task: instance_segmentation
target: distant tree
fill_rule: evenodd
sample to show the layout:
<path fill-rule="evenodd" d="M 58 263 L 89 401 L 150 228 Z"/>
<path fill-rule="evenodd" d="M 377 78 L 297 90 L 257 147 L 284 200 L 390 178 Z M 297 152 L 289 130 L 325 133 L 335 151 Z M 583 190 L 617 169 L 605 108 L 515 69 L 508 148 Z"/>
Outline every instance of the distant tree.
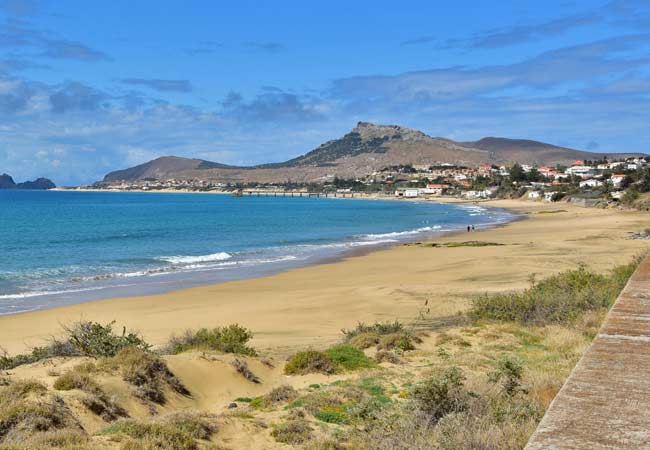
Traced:
<path fill-rule="evenodd" d="M 526 174 L 522 167 L 517 163 L 515 163 L 510 170 L 510 174 L 512 181 L 519 182 L 528 180 L 527 179 Z"/>

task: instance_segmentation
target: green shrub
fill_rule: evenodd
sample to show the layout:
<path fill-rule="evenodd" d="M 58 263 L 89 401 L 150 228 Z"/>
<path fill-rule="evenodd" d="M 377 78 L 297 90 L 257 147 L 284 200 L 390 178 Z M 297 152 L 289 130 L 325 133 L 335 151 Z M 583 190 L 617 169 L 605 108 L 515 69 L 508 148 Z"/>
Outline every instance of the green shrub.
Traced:
<path fill-rule="evenodd" d="M 637 260 L 630 264 L 616 268 L 606 275 L 589 272 L 582 266 L 575 270 L 566 271 L 552 276 L 536 284 L 522 292 L 508 293 L 481 297 L 474 300 L 469 315 L 474 318 L 539 324 L 571 322 L 587 311 L 609 308 L 613 303 L 638 264 Z"/>
<path fill-rule="evenodd" d="M 515 356 L 506 355 L 502 355 L 497 364 L 497 367 L 495 371 L 488 373 L 488 377 L 489 381 L 496 384 L 499 383 L 504 393 L 509 396 L 515 395 L 519 392 L 525 392 L 522 386 L 523 367 L 523 363 L 521 359 Z"/>
<path fill-rule="evenodd" d="M 226 353 L 232 353 L 251 356 L 257 355 L 257 352 L 252 348 L 246 345 L 253 336 L 251 331 L 236 324 L 223 327 L 219 327 L 211 329 L 204 328 L 194 331 L 188 330 L 180 337 L 172 336 L 165 351 L 171 354 L 176 354 L 193 349 L 214 350 Z"/>
<path fill-rule="evenodd" d="M 110 357 L 114 356 L 122 350 L 128 347 L 136 347 L 146 351 L 152 347 L 142 339 L 137 333 L 127 331 L 125 326 L 121 335 L 115 334 L 112 329 L 114 322 L 109 323 L 105 325 L 95 322 L 87 321 L 78 321 L 71 325 L 63 327 L 72 346 L 76 348 L 81 354 L 94 357 Z"/>
<path fill-rule="evenodd" d="M 344 407 L 340 406 L 329 406 L 323 408 L 314 415 L 317 419 L 327 423 L 340 424 L 348 424 L 348 418 Z"/>
<path fill-rule="evenodd" d="M 299 352 L 292 356 L 287 362 L 284 369 L 285 374 L 290 375 L 296 374 L 319 373 L 330 374 L 334 373 L 336 369 L 334 363 L 329 356 L 322 352 L 311 350 Z"/>
<path fill-rule="evenodd" d="M 464 388 L 464 382 L 465 378 L 461 370 L 456 367 L 450 367 L 432 375 L 421 383 L 417 384 L 411 392 L 411 397 L 416 403 L 419 409 L 425 413 L 432 421 L 436 422 L 446 415 L 455 412 L 459 412 L 465 410 L 468 404 L 468 395 Z"/>
<path fill-rule="evenodd" d="M 370 368 L 375 366 L 375 363 L 365 355 L 365 353 L 357 348 L 347 345 L 341 344 L 329 348 L 325 353 L 330 360 L 334 363 L 336 367 L 339 367 L 345 370 L 355 370 L 363 368 Z"/>

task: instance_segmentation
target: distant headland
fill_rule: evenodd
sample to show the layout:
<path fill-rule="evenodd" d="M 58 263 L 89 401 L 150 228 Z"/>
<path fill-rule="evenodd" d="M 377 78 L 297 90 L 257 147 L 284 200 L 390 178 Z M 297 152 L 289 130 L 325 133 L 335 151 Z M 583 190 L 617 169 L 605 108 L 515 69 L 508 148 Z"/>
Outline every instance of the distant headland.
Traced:
<path fill-rule="evenodd" d="M 0 177 L 0 190 L 20 189 L 21 190 L 46 190 L 55 188 L 56 186 L 52 181 L 46 178 L 38 178 L 32 181 L 27 181 L 20 183 L 16 183 L 10 175 L 6 174 L 2 174 Z"/>

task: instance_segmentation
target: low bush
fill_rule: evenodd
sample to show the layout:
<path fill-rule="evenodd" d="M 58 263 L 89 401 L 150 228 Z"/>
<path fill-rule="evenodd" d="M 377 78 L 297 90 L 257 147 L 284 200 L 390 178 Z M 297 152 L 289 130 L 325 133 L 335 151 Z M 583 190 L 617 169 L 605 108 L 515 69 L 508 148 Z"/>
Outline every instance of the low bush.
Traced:
<path fill-rule="evenodd" d="M 128 347 L 119 352 L 110 362 L 116 365 L 120 370 L 124 380 L 135 387 L 134 393 L 138 398 L 151 401 L 155 403 L 164 404 L 166 400 L 163 388 L 167 386 L 177 393 L 187 396 L 191 395 L 187 389 L 169 369 L 164 361 L 159 357 L 136 347 Z"/>
<path fill-rule="evenodd" d="M 99 388 L 98 384 L 86 373 L 71 370 L 58 377 L 53 384 L 54 389 L 67 391 L 68 390 L 77 389 L 89 392 L 96 392 Z"/>
<path fill-rule="evenodd" d="M 150 349 L 151 346 L 142 339 L 137 333 L 127 331 L 125 326 L 121 335 L 115 334 L 112 328 L 115 322 L 111 322 L 105 325 L 96 322 L 86 321 L 79 321 L 67 326 L 63 327 L 70 342 L 81 354 L 94 357 L 110 357 L 114 356 L 122 350 L 128 347 L 135 347 L 145 351 Z"/>
<path fill-rule="evenodd" d="M 397 333 L 394 333 L 382 336 L 377 347 L 380 350 L 394 350 L 407 351 L 416 349 L 414 343 L 421 343 L 421 339 L 406 332 L 401 332 Z"/>
<path fill-rule="evenodd" d="M 290 401 L 296 398 L 298 394 L 296 390 L 292 386 L 286 385 L 282 385 L 271 390 L 267 395 L 271 402 L 276 403 Z"/>
<path fill-rule="evenodd" d="M 298 397 L 298 392 L 292 387 L 288 385 L 283 385 L 273 389 L 265 395 L 250 400 L 249 402 L 251 406 L 257 409 L 264 409 L 273 407 L 279 403 L 291 401 Z"/>
<path fill-rule="evenodd" d="M 80 426 L 63 400 L 59 397 L 48 393 L 44 385 L 36 381 L 27 380 L 10 383 L 6 386 L 0 387 L 0 444 L 6 444 L 26 442 L 40 436 L 46 432 L 66 429 L 82 431 Z"/>
<path fill-rule="evenodd" d="M 292 356 L 287 362 L 284 369 L 285 374 L 290 375 L 296 374 L 301 375 L 309 373 L 318 373 L 331 374 L 335 372 L 335 365 L 329 356 L 322 352 L 311 350 L 299 352 Z"/>
<path fill-rule="evenodd" d="M 342 331 L 346 341 L 350 341 L 353 338 L 359 335 L 369 333 L 379 335 L 383 335 L 401 332 L 404 328 L 403 324 L 396 320 L 393 322 L 375 322 L 374 324 L 368 325 L 362 322 L 358 323 L 356 327 L 350 330 L 344 329 Z"/>
<path fill-rule="evenodd" d="M 278 424 L 274 425 L 270 435 L 278 442 L 293 445 L 297 445 L 302 444 L 310 440 L 312 436 L 312 429 L 307 421 L 298 419 L 294 419 Z"/>
<path fill-rule="evenodd" d="M 468 403 L 468 395 L 464 388 L 464 382 L 465 378 L 461 370 L 456 367 L 451 367 L 433 374 L 422 382 L 414 387 L 410 394 L 420 410 L 424 412 L 434 423 L 443 417 L 448 414 L 465 410 Z"/>
<path fill-rule="evenodd" d="M 347 342 L 348 344 L 361 350 L 372 347 L 380 343 L 381 337 L 380 335 L 374 332 L 365 332 L 357 335 L 351 338 Z"/>
<path fill-rule="evenodd" d="M 86 321 L 80 321 L 62 327 L 65 335 L 62 339 L 54 337 L 44 346 L 34 347 L 30 353 L 11 356 L 4 350 L 0 348 L 0 370 L 8 370 L 23 365 L 54 357 L 82 356 L 101 357 L 111 357 L 118 353 L 121 349 L 132 346 L 146 350 L 150 349 L 150 345 L 143 340 L 137 333 L 129 332 L 124 327 L 121 335 L 115 334 L 112 329 L 114 322 L 104 325 L 96 322 Z"/>
<path fill-rule="evenodd" d="M 189 330 L 180 336 L 173 336 L 166 347 L 165 352 L 172 354 L 176 354 L 194 349 L 209 350 L 213 350 L 225 353 L 231 353 L 252 356 L 257 355 L 257 352 L 246 344 L 253 336 L 252 331 L 236 324 L 223 327 L 219 327 L 211 329 L 203 328 L 195 331 Z"/>
<path fill-rule="evenodd" d="M 640 262 L 636 259 L 633 263 L 618 267 L 604 275 L 594 273 L 581 266 L 577 269 L 559 273 L 537 283 L 533 283 L 531 287 L 522 292 L 507 293 L 481 297 L 474 300 L 469 316 L 476 319 L 488 319 L 504 321 L 514 321 L 531 324 L 569 323 L 588 311 L 610 308 L 613 303 Z"/>
<path fill-rule="evenodd" d="M 401 364 L 401 361 L 397 355 L 393 352 L 384 350 L 381 350 L 376 353 L 375 357 L 375 361 L 378 363 L 387 362 L 393 364 Z"/>
<path fill-rule="evenodd" d="M 342 345 L 337 345 L 330 348 L 325 351 L 325 355 L 334 363 L 336 367 L 345 370 L 355 370 L 363 368 L 370 368 L 375 366 L 375 363 L 365 355 L 365 353 L 357 348 L 348 345 L 340 344 Z"/>
<path fill-rule="evenodd" d="M 159 449 L 190 450 L 197 450 L 200 448 L 196 438 L 173 423 L 166 423 L 162 421 L 158 421 L 149 423 L 129 419 L 120 421 L 103 430 L 103 434 L 110 435 L 121 435 L 131 438 L 122 445 L 122 450 Z"/>
<path fill-rule="evenodd" d="M 502 355 L 497 364 L 496 370 L 488 373 L 488 378 L 491 383 L 499 384 L 502 390 L 506 395 L 511 396 L 521 392 L 525 392 L 525 390 L 522 386 L 522 380 L 524 367 L 521 359 L 515 356 L 507 355 Z"/>

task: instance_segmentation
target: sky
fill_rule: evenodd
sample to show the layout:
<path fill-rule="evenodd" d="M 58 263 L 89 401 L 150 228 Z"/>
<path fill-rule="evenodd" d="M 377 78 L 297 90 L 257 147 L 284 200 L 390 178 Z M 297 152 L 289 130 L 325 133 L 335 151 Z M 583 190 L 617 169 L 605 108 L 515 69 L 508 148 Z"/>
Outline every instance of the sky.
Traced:
<path fill-rule="evenodd" d="M 44 176 L 61 185 L 87 184 L 100 179 L 111 170 L 129 167 L 168 154 L 239 165 L 278 162 L 304 153 L 328 140 L 338 138 L 362 121 L 415 127 L 431 135 L 464 141 L 489 136 L 533 139 L 574 148 L 603 152 L 650 152 L 650 0 L 442 1 L 245 1 L 236 2 L 147 0 L 96 2 L 69 0 L 0 0 L 0 173 L 9 173 L 18 181 Z"/>

